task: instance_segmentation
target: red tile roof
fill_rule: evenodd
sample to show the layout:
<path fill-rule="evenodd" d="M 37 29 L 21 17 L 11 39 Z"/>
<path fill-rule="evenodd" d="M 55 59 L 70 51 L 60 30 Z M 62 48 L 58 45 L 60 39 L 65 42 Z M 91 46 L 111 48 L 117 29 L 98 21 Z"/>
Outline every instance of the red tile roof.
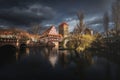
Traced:
<path fill-rule="evenodd" d="M 47 30 L 42 33 L 42 35 L 58 35 L 58 34 L 55 27 L 53 26 L 51 26 L 51 27 L 47 29 Z"/>
<path fill-rule="evenodd" d="M 68 25 L 66 22 L 64 22 L 62 23 L 58 26 L 63 27 L 65 25 L 69 26 Z"/>

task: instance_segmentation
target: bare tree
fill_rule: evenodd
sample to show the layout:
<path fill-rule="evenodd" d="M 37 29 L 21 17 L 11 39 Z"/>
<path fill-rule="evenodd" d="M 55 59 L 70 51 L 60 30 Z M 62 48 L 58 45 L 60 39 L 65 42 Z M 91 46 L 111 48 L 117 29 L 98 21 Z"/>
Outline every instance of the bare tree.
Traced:
<path fill-rule="evenodd" d="M 120 1 L 118 0 L 117 0 L 113 3 L 112 8 L 112 13 L 113 21 L 115 25 L 116 35 L 118 35 L 120 31 Z"/>
<path fill-rule="evenodd" d="M 34 34 L 40 34 L 41 26 L 37 24 L 34 24 L 30 29 L 29 31 Z"/>
<path fill-rule="evenodd" d="M 103 21 L 104 31 L 105 31 L 107 38 L 108 36 L 109 24 L 109 17 L 107 11 L 105 14 L 104 12 Z"/>
<path fill-rule="evenodd" d="M 84 13 L 81 11 L 80 10 L 77 14 L 78 20 L 79 21 L 77 25 L 74 30 L 75 33 L 82 33 L 82 32 L 84 28 L 84 24 L 83 19 L 84 21 Z"/>

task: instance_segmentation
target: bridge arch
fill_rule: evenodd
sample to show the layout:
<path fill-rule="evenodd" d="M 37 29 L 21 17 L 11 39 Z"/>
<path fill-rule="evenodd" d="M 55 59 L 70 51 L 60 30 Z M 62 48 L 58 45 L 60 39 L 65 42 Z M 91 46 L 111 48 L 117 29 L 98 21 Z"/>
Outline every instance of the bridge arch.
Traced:
<path fill-rule="evenodd" d="M 16 51 L 17 51 L 15 46 L 13 45 L 4 45 L 0 47 L 0 62 L 1 64 L 0 65 L 7 64 L 8 63 L 12 63 L 16 61 Z"/>
<path fill-rule="evenodd" d="M 0 44 L 0 47 L 8 46 L 12 46 L 16 48 L 17 50 L 18 46 L 18 45 L 15 44 L 17 43 L 2 43 L 4 44 Z"/>
<path fill-rule="evenodd" d="M 67 46 L 66 45 L 67 43 L 70 39 L 70 37 L 65 37 L 62 42 L 62 45 L 65 49 Z"/>
<path fill-rule="evenodd" d="M 21 43 L 19 47 L 21 49 L 25 49 L 27 46 L 27 44 L 25 43 Z"/>
<path fill-rule="evenodd" d="M 18 47 L 19 45 L 18 40 L 15 38 L 0 38 L 0 47 L 8 45 L 15 46 L 13 47 L 20 48 Z"/>
<path fill-rule="evenodd" d="M 5 44 L 7 45 L 4 45 L 0 46 L 0 50 L 1 54 L 6 54 L 4 55 L 8 54 L 7 55 L 11 54 L 9 55 L 16 53 L 17 48 L 13 45 Z"/>

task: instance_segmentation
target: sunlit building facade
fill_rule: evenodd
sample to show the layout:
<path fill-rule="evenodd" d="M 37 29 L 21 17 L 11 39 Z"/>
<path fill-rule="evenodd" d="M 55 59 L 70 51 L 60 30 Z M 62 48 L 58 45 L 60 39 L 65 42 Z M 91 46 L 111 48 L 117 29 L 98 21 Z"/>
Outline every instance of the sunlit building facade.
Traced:
<path fill-rule="evenodd" d="M 62 38 L 68 37 L 69 31 L 68 27 L 69 29 L 68 25 L 69 26 L 66 22 L 64 22 L 60 24 L 59 27 L 59 34 L 60 34 L 64 37 Z"/>
<path fill-rule="evenodd" d="M 46 43 L 49 42 L 53 42 L 56 46 L 60 45 L 57 43 L 60 42 L 62 38 L 62 35 L 58 34 L 57 30 L 56 30 L 55 26 L 52 26 L 46 30 L 42 33 L 41 38 L 40 40 Z"/>

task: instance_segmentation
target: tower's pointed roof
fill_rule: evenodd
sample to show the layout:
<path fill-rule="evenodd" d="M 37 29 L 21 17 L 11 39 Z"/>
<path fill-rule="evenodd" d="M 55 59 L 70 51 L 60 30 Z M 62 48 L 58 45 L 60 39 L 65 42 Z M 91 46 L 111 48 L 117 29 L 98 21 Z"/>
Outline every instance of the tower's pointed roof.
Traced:
<path fill-rule="evenodd" d="M 65 25 L 67 25 L 68 26 L 67 22 L 62 22 L 59 26 L 61 27 Z"/>

